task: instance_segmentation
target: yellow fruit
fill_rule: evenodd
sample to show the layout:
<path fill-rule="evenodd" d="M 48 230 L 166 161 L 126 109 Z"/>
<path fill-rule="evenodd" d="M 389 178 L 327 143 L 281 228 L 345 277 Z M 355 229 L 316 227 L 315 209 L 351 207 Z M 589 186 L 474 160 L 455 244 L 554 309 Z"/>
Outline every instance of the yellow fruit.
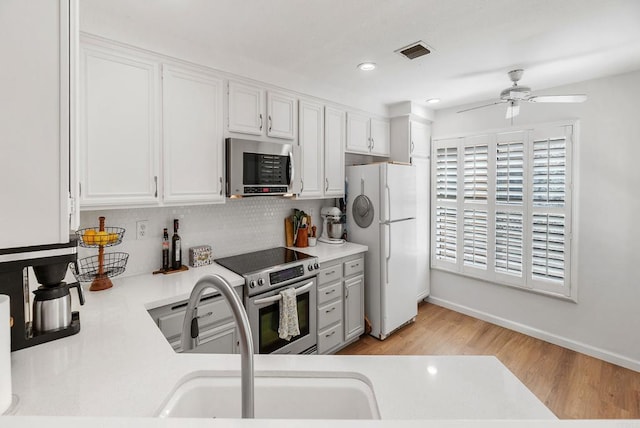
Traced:
<path fill-rule="evenodd" d="M 96 243 L 95 241 L 96 231 L 93 229 L 89 229 L 84 232 L 83 237 L 83 242 L 88 245 L 92 245 Z"/>
<path fill-rule="evenodd" d="M 94 241 L 95 241 L 95 244 L 101 245 L 105 245 L 109 243 L 109 237 L 107 232 L 105 231 L 100 231 L 96 233 Z"/>
<path fill-rule="evenodd" d="M 118 241 L 119 235 L 116 233 L 109 233 L 108 236 L 108 242 L 109 244 L 114 243 Z"/>

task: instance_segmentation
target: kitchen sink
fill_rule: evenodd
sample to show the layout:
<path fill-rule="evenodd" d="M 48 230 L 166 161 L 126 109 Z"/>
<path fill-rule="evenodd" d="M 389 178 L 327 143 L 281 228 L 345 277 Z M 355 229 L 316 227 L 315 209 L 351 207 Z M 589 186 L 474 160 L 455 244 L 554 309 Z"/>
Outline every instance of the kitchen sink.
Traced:
<path fill-rule="evenodd" d="M 255 418 L 278 419 L 380 419 L 377 403 L 374 392 L 368 380 L 358 373 L 294 372 L 285 373 L 255 373 Z M 241 418 L 241 408 L 240 376 L 236 375 L 199 373 L 190 376 L 178 384 L 157 413 L 159 417 L 212 418 Z"/>

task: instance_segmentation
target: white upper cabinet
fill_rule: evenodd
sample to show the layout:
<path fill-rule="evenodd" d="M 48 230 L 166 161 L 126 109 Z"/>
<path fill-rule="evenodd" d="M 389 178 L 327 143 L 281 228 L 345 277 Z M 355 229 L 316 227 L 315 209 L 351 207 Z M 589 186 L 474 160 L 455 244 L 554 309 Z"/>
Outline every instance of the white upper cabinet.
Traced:
<path fill-rule="evenodd" d="M 163 201 L 167 203 L 224 202 L 223 183 L 223 129 L 222 125 L 223 109 L 223 80 L 207 73 L 163 64 Z"/>
<path fill-rule="evenodd" d="M 256 135 L 262 135 L 264 127 L 265 119 L 263 112 L 264 96 L 264 90 L 258 87 L 233 81 L 229 81 L 228 86 L 228 127 L 229 131 Z"/>
<path fill-rule="evenodd" d="M 359 113 L 347 112 L 347 130 L 346 151 L 354 153 L 367 154 L 379 156 L 389 156 L 390 152 L 390 125 L 388 121 L 374 118 Z"/>
<path fill-rule="evenodd" d="M 136 56 L 129 55 L 123 52 L 85 44 L 81 50 L 81 124 L 80 165 L 81 204 L 84 208 L 111 205 L 152 205 L 158 203 L 159 147 L 159 108 L 160 92 L 158 63 Z"/>
<path fill-rule="evenodd" d="M 346 114 L 347 118 L 347 123 L 346 128 L 347 134 L 346 147 L 347 151 L 356 153 L 369 154 L 370 150 L 370 134 L 369 117 L 355 113 L 349 112 Z"/>
<path fill-rule="evenodd" d="M 267 136 L 286 139 L 295 139 L 295 120 L 296 98 L 279 92 L 267 91 Z"/>
<path fill-rule="evenodd" d="M 411 121 L 410 132 L 411 130 L 412 155 L 418 157 L 426 158 L 430 156 L 431 125 L 415 121 Z"/>
<path fill-rule="evenodd" d="M 431 125 L 426 123 L 420 122 L 407 116 L 394 117 L 391 121 L 391 132 L 393 144 L 391 146 L 391 158 L 395 161 L 409 163 L 413 163 L 413 157 L 427 158 L 430 154 Z"/>
<path fill-rule="evenodd" d="M 309 101 L 301 100 L 299 104 L 299 144 L 301 152 L 301 190 L 298 196 L 311 198 L 316 197 L 322 197 L 325 183 L 324 180 L 324 116 L 323 105 Z"/>
<path fill-rule="evenodd" d="M 235 81 L 228 81 L 228 130 L 232 132 L 285 139 L 295 139 L 296 127 L 296 98 L 288 94 L 275 91 L 266 91 L 262 88 L 252 85 Z"/>
<path fill-rule="evenodd" d="M 74 123 L 70 106 L 70 92 L 74 91 L 73 82 L 70 88 L 70 61 L 75 60 L 74 13 L 77 8 L 77 2 L 66 0 L 40 2 L 36 3 L 22 0 L 3 0 L 0 6 L 0 27 L 2 31 L 0 42 L 3 64 L 0 68 L 0 148 L 1 158 L 0 175 L 2 208 L 0 212 L 0 249 L 45 244 L 65 243 L 69 241 L 69 193 L 74 191 L 69 187 L 70 161 L 70 128 Z"/>
<path fill-rule="evenodd" d="M 390 125 L 389 121 L 372 118 L 370 121 L 370 152 L 372 155 L 385 156 L 390 156 Z"/>
<path fill-rule="evenodd" d="M 325 107 L 325 129 L 324 152 L 324 166 L 325 180 L 324 197 L 342 197 L 344 193 L 345 167 L 344 153 L 345 149 L 346 124 L 344 111 L 329 107 Z"/>

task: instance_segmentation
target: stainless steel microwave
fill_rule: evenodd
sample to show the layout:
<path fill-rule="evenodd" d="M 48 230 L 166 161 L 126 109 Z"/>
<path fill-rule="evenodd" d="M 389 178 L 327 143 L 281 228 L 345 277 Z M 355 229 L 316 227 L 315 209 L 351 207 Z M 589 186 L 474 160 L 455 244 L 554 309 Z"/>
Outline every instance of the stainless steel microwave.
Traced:
<path fill-rule="evenodd" d="M 292 193 L 292 185 L 294 178 L 294 161 L 292 144 L 267 142 L 234 138 L 226 138 L 226 172 L 227 196 L 283 195 Z"/>

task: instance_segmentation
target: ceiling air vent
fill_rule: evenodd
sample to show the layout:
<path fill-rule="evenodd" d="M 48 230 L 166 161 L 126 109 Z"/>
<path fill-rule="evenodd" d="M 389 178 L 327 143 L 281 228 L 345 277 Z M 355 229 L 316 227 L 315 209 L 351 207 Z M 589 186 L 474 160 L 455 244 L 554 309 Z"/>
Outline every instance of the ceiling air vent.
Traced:
<path fill-rule="evenodd" d="M 423 41 L 418 41 L 407 46 L 399 49 L 395 51 L 403 56 L 408 59 L 411 60 L 415 59 L 428 54 L 432 51 Z"/>

